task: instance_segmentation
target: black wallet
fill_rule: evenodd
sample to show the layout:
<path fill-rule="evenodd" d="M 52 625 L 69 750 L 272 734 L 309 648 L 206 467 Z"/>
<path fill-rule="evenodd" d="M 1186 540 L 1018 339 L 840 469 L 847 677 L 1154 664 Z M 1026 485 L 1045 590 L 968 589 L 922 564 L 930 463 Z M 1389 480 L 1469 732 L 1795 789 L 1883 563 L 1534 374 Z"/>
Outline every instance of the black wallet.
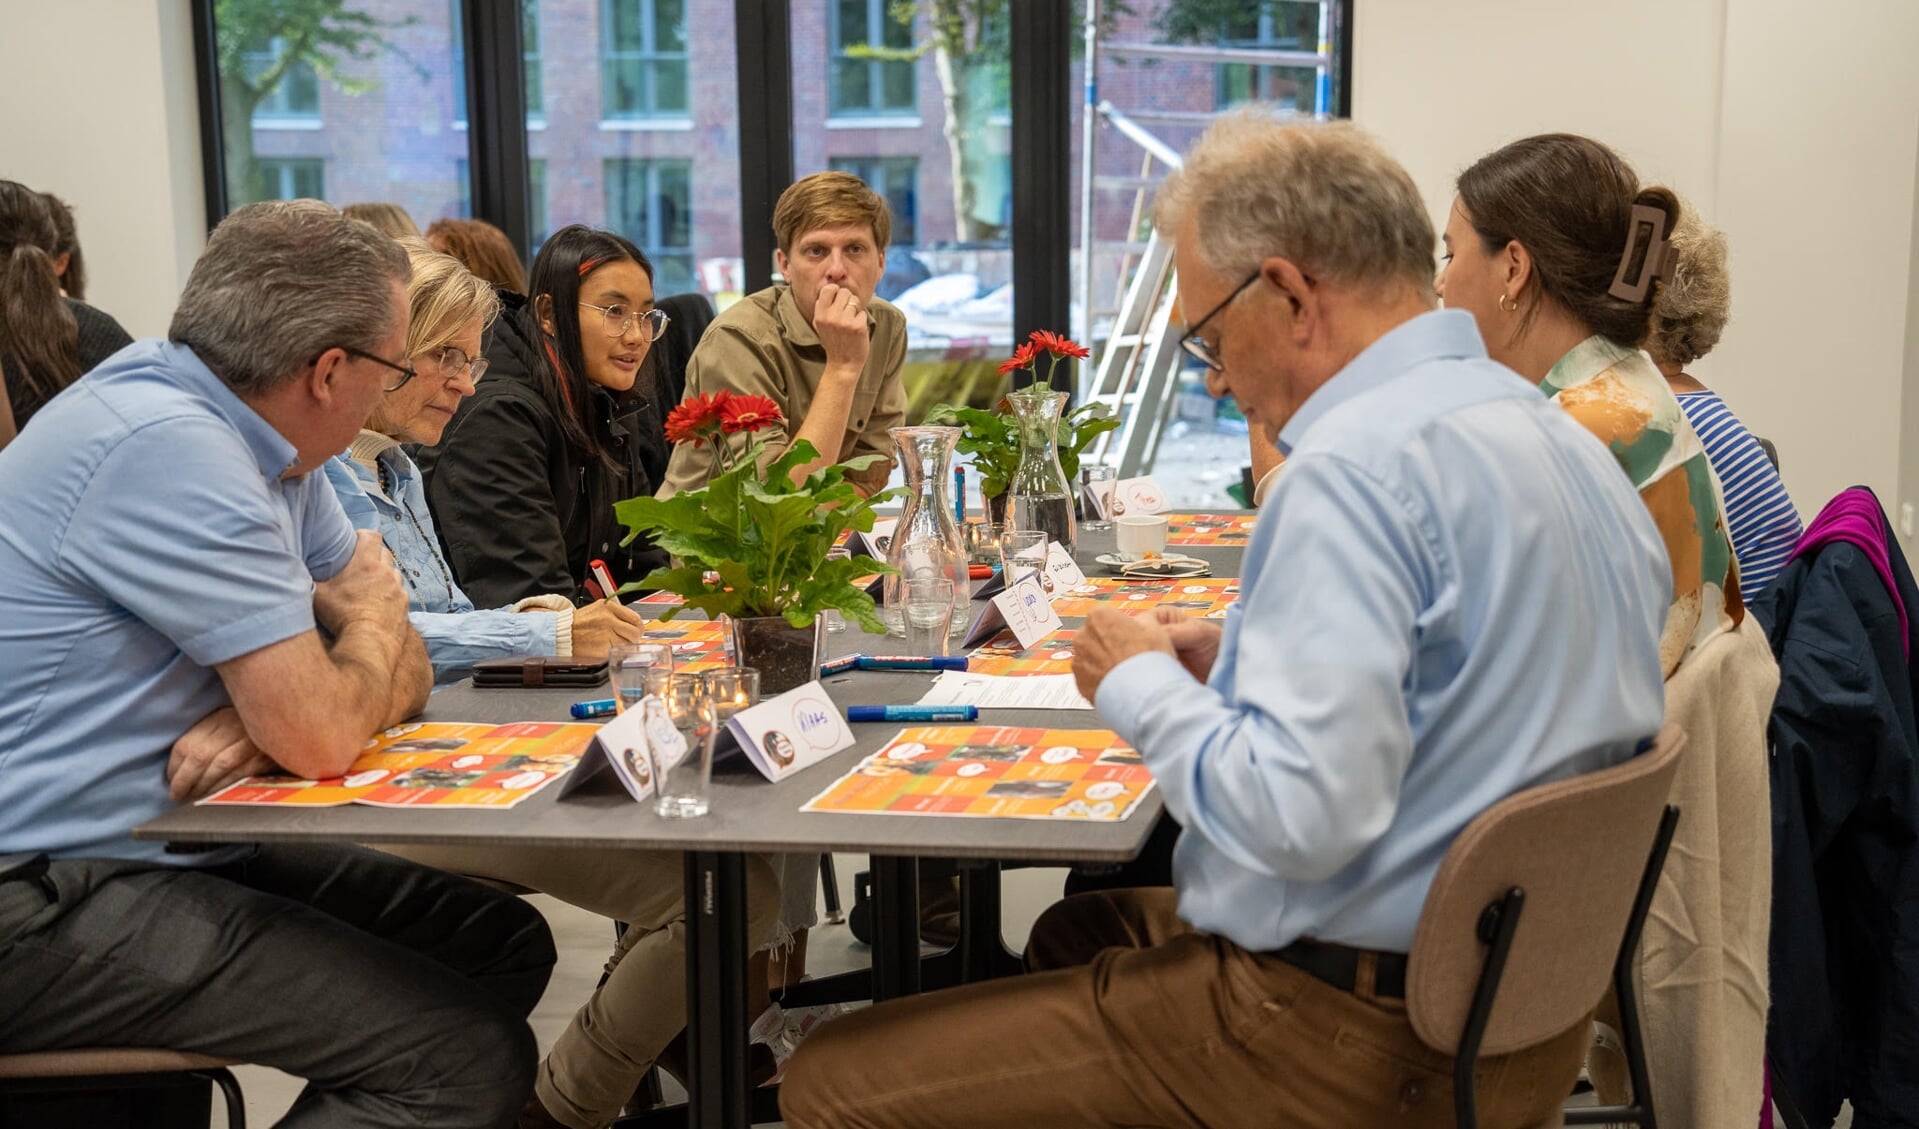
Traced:
<path fill-rule="evenodd" d="M 604 659 L 596 661 L 546 656 L 488 660 L 477 663 L 474 668 L 473 683 L 477 688 L 597 687 L 607 680 L 608 664 Z"/>

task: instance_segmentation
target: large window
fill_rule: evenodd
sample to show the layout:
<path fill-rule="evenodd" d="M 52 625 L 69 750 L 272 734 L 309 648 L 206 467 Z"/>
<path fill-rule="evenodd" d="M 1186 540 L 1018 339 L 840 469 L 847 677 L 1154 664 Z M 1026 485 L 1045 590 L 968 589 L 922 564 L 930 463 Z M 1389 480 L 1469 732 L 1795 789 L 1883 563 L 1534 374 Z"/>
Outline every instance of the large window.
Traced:
<path fill-rule="evenodd" d="M 832 0 L 832 54 L 830 64 L 831 113 L 835 116 L 912 115 L 917 106 L 917 79 L 911 13 L 915 4 L 901 5 L 894 0 Z"/>
<path fill-rule="evenodd" d="M 605 162 L 606 212 L 608 224 L 639 246 L 655 264 L 655 292 L 664 295 L 695 289 L 693 276 L 691 162 L 686 160 L 617 158 Z"/>
<path fill-rule="evenodd" d="M 602 0 L 602 58 L 603 114 L 607 119 L 685 118 L 689 109 L 689 77 L 686 21 L 688 0 Z"/>
<path fill-rule="evenodd" d="M 1319 106 L 1321 92 L 1316 68 L 1269 66 L 1247 63 L 1222 63 L 1216 69 L 1216 99 L 1221 109 L 1249 102 L 1265 102 L 1306 114 L 1331 113 L 1331 105 Z M 1220 46 L 1305 51 L 1314 51 L 1318 42 L 1319 4 L 1286 2 L 1260 8 L 1252 8 L 1231 18 L 1221 30 Z M 1324 92 L 1330 104 L 1330 89 Z"/>
<path fill-rule="evenodd" d="M 422 228 L 438 217 L 462 215 L 468 133 L 450 128 L 463 108 L 464 68 L 455 65 L 454 5 L 445 0 L 274 0 L 216 0 L 214 11 L 224 132 L 221 138 L 228 210 L 259 199 L 316 197 L 337 205 L 389 201 L 405 209 Z"/>
<path fill-rule="evenodd" d="M 325 199 L 325 177 L 324 160 L 309 158 L 264 158 L 255 163 L 255 200 Z"/>
<path fill-rule="evenodd" d="M 522 0 L 522 29 L 526 107 L 529 125 L 536 125 L 544 120 L 544 88 L 541 67 L 540 37 L 541 33 L 540 10 L 541 0 Z M 451 11 L 451 42 L 453 54 L 450 73 L 454 74 L 455 122 L 463 125 L 467 119 L 466 92 L 463 77 L 465 65 L 465 38 L 461 14 L 462 0 L 449 0 Z"/>
<path fill-rule="evenodd" d="M 915 157 L 831 157 L 828 164 L 832 170 L 847 172 L 859 177 L 887 201 L 893 220 L 891 244 L 910 247 L 917 244 L 919 159 Z"/>

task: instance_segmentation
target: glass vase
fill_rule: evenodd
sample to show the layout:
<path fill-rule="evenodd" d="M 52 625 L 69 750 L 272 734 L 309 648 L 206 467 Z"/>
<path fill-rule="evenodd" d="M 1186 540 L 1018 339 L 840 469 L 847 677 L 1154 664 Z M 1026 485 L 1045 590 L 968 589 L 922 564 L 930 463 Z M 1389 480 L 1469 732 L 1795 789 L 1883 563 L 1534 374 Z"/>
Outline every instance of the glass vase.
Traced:
<path fill-rule="evenodd" d="M 766 617 L 733 617 L 730 626 L 737 665 L 758 670 L 762 698 L 770 698 L 818 678 L 823 636 L 821 621 L 817 618 L 808 627 L 794 628 L 783 616 Z"/>
<path fill-rule="evenodd" d="M 952 579 L 956 594 L 970 592 L 967 559 L 948 491 L 953 453 L 962 430 L 957 427 L 922 426 L 890 428 L 908 491 L 886 553 L 886 563 L 899 571 L 897 575 L 887 575 L 884 581 L 882 614 L 890 635 L 904 637 L 903 581 L 930 577 Z M 963 634 L 969 617 L 957 613 L 963 609 L 955 608 L 953 634 Z"/>
<path fill-rule="evenodd" d="M 1075 551 L 1077 539 L 1074 499 L 1076 493 L 1059 462 L 1057 436 L 1068 394 L 1044 388 L 1029 388 L 1010 393 L 1007 398 L 1014 415 L 1020 442 L 1020 458 L 1006 493 L 1010 498 L 1006 529 L 1045 531 L 1050 541 L 1058 541 L 1070 555 Z"/>

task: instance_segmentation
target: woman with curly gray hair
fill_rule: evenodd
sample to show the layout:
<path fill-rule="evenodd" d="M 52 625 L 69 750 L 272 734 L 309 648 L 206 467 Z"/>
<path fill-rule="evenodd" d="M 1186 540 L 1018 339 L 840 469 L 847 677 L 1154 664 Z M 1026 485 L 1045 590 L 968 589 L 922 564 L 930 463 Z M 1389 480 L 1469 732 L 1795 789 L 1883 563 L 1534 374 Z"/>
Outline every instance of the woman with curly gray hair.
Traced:
<path fill-rule="evenodd" d="M 1684 370 L 1715 347 L 1729 318 L 1730 287 L 1725 236 L 1702 222 L 1688 208 L 1670 238 L 1676 261 L 1673 275 L 1659 290 L 1645 349 L 1662 372 L 1706 450 L 1709 463 L 1721 481 L 1743 599 L 1749 605 L 1785 565 L 1804 528 L 1770 455 L 1718 395 Z"/>

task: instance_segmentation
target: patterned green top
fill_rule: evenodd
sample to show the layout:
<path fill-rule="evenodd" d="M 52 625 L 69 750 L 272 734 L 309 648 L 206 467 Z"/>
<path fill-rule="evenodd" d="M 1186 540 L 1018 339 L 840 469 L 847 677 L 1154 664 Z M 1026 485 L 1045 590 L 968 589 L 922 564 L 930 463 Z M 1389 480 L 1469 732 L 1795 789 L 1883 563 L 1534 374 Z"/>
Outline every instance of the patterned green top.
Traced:
<path fill-rule="evenodd" d="M 1665 541 L 1673 570 L 1674 592 L 1661 642 L 1661 665 L 1668 679 L 1688 656 L 1717 634 L 1737 628 L 1744 614 L 1721 490 L 1702 445 L 1661 373 L 1645 354 L 1594 335 L 1570 350 L 1548 373 L 1539 387 L 1606 444 L 1638 489 Z"/>

